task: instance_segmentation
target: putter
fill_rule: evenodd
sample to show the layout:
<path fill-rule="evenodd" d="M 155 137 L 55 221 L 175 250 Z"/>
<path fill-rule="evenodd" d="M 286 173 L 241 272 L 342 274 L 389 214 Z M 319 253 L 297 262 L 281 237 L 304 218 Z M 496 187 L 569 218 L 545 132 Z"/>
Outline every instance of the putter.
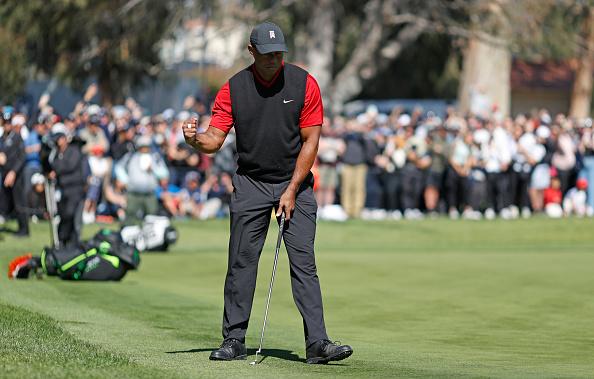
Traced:
<path fill-rule="evenodd" d="M 281 218 L 279 228 L 279 232 L 277 242 L 272 273 L 265 310 L 264 318 L 261 333 L 260 343 L 259 348 L 256 352 L 255 360 L 249 364 L 253 365 L 258 364 L 258 354 L 261 354 L 262 350 L 263 341 L 266 325 L 271 296 L 277 265 L 280 248 L 282 240 L 285 218 L 285 214 L 283 211 Z"/>

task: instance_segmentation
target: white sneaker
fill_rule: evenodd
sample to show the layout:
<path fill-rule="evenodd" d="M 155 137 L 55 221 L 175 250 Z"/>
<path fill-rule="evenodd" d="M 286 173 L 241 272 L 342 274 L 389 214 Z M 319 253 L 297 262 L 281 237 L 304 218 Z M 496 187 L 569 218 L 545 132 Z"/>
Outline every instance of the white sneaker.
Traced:
<path fill-rule="evenodd" d="M 589 206 L 586 209 L 586 215 L 589 217 L 594 217 L 594 208 L 593 208 Z"/>
<path fill-rule="evenodd" d="M 375 209 L 371 211 L 371 219 L 379 221 L 384 220 L 386 219 L 387 213 L 384 209 Z"/>
<path fill-rule="evenodd" d="M 390 213 L 390 218 L 393 220 L 401 220 L 402 218 L 402 212 L 399 210 L 395 210 Z"/>
<path fill-rule="evenodd" d="M 457 209 L 451 209 L 448 214 L 450 219 L 455 220 L 459 219 L 460 215 Z"/>
<path fill-rule="evenodd" d="M 503 208 L 500 212 L 500 217 L 505 220 L 509 220 L 515 218 L 514 216 L 514 212 L 511 206 L 506 208 Z"/>
<path fill-rule="evenodd" d="M 531 217 L 531 211 L 528 207 L 524 207 L 521 212 L 522 218 L 527 219 Z"/>
<path fill-rule="evenodd" d="M 513 205 L 507 208 L 509 208 L 509 218 L 511 219 L 515 219 L 519 218 L 520 214 L 519 208 L 517 206 Z"/>
<path fill-rule="evenodd" d="M 485 212 L 484 215 L 487 220 L 493 220 L 496 218 L 496 214 L 495 212 L 492 208 L 488 208 Z"/>
<path fill-rule="evenodd" d="M 480 220 L 482 219 L 482 215 L 479 211 L 475 211 L 471 209 L 468 209 L 464 211 L 462 215 L 462 218 L 466 220 Z"/>
<path fill-rule="evenodd" d="M 4 225 L 6 223 L 6 219 L 1 215 L 0 216 L 0 225 Z"/>
<path fill-rule="evenodd" d="M 415 220 L 422 219 L 423 217 L 423 215 L 421 211 L 417 209 L 406 209 L 404 213 L 404 215 L 405 219 L 410 220 Z"/>
<path fill-rule="evenodd" d="M 363 220 L 370 220 L 372 217 L 371 210 L 366 208 L 365 208 L 361 211 L 360 216 L 360 218 Z"/>
<path fill-rule="evenodd" d="M 33 224 L 37 224 L 39 221 L 39 219 L 37 215 L 32 215 L 31 217 L 31 221 Z"/>

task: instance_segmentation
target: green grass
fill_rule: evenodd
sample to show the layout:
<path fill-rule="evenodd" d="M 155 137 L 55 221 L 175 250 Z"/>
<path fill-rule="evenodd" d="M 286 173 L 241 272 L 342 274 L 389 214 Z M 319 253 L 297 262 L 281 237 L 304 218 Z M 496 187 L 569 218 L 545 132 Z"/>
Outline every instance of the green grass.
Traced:
<path fill-rule="evenodd" d="M 551 220 L 538 218 L 510 222 L 453 222 L 446 220 L 428 220 L 420 222 L 323 223 L 318 227 L 317 260 L 324 299 L 326 323 L 330 337 L 352 345 L 356 353 L 345 361 L 324 366 L 304 365 L 304 346 L 301 321 L 291 296 L 286 254 L 281 255 L 265 342 L 265 360 L 257 367 L 248 364 L 257 346 L 274 251 L 276 228 L 272 228 L 263 254 L 251 323 L 247 338 L 250 356 L 247 361 L 209 362 L 209 350 L 219 346 L 228 226 L 226 221 L 178 223 L 181 239 L 169 253 L 144 253 L 139 271 L 130 273 L 121 283 L 64 282 L 54 278 L 9 281 L 4 273 L 0 281 L 0 378 L 9 377 L 122 377 L 242 378 L 415 377 L 594 378 L 594 220 Z M 48 240 L 47 224 L 33 226 L 33 239 L 18 240 L 6 234 L 0 242 L 0 264 L 3 271 L 11 258 L 26 251 L 37 253 Z M 97 226 L 84 229 L 88 236 Z"/>

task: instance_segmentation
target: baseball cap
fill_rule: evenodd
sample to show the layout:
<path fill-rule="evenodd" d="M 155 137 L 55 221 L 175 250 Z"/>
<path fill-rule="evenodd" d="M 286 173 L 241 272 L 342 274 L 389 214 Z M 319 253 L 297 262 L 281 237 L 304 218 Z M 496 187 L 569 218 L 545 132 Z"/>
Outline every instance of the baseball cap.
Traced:
<path fill-rule="evenodd" d="M 32 185 L 43 184 L 45 181 L 45 179 L 43 175 L 39 173 L 34 173 L 31 178 L 31 183 Z"/>
<path fill-rule="evenodd" d="M 95 104 L 90 104 L 86 109 L 87 114 L 90 116 L 92 116 L 99 115 L 101 108 L 99 105 Z"/>
<path fill-rule="evenodd" d="M 96 114 L 89 116 L 89 124 L 95 125 L 99 125 L 100 123 L 100 117 Z"/>
<path fill-rule="evenodd" d="M 250 36 L 250 44 L 261 54 L 267 54 L 273 52 L 288 52 L 283 33 L 279 26 L 271 22 L 267 21 L 256 26 L 253 29 Z"/>
<path fill-rule="evenodd" d="M 141 135 L 136 139 L 136 143 L 135 143 L 137 148 L 146 147 L 150 147 L 151 145 L 151 137 L 143 135 Z"/>
<path fill-rule="evenodd" d="M 581 178 L 576 181 L 576 187 L 580 190 L 584 190 L 588 188 L 588 183 L 587 179 L 583 178 Z"/>
<path fill-rule="evenodd" d="M 2 116 L 5 121 L 10 121 L 14 112 L 14 108 L 11 106 L 4 106 L 2 110 Z"/>
<path fill-rule="evenodd" d="M 541 125 L 536 129 L 536 133 L 537 137 L 544 139 L 546 139 L 550 137 L 551 133 L 550 129 L 546 126 L 545 125 Z"/>
<path fill-rule="evenodd" d="M 21 126 L 25 124 L 25 120 L 26 121 L 24 116 L 20 114 L 18 114 L 13 117 L 11 122 L 13 126 Z"/>
<path fill-rule="evenodd" d="M 51 129 L 51 133 L 52 135 L 57 137 L 59 135 L 66 135 L 68 134 L 68 130 L 64 124 L 59 122 L 59 123 L 54 124 Z"/>
<path fill-rule="evenodd" d="M 182 111 L 177 114 L 176 119 L 179 121 L 185 121 L 189 119 L 190 117 L 190 113 L 187 111 Z"/>

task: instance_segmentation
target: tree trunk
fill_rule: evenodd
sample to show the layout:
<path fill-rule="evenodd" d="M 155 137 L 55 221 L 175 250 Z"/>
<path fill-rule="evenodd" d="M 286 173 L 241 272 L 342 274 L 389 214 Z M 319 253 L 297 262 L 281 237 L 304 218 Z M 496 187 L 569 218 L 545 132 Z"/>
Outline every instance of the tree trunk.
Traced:
<path fill-rule="evenodd" d="M 374 78 L 401 54 L 402 50 L 417 39 L 428 27 L 427 22 L 420 18 L 411 22 L 400 30 L 395 36 L 390 36 L 391 28 L 385 22 L 385 15 L 391 13 L 390 2 L 383 3 L 378 0 L 370 0 L 366 5 L 366 16 L 360 32 L 361 37 L 357 43 L 348 62 L 336 75 L 331 86 L 331 108 L 333 112 L 338 113 L 342 111 L 344 103 L 357 95 L 362 91 L 364 84 Z"/>
<path fill-rule="evenodd" d="M 497 107 L 498 112 L 504 116 L 510 115 L 510 85 L 511 63 L 511 54 L 507 46 L 489 44 L 475 37 L 469 39 L 467 48 L 464 53 L 463 68 L 458 95 L 459 108 L 462 113 L 480 113 L 484 117 L 490 117 L 493 107 Z"/>
<path fill-rule="evenodd" d="M 591 111 L 591 107 L 593 84 L 594 54 L 594 7 L 590 7 L 588 14 L 584 23 L 583 39 L 587 44 L 581 50 L 573 84 L 570 106 L 569 116 L 581 119 L 588 117 Z"/>
<path fill-rule="evenodd" d="M 329 93 L 329 89 L 332 79 L 333 55 L 335 44 L 336 15 L 333 0 L 317 0 L 315 9 L 312 10 L 311 18 L 308 24 L 308 35 L 310 39 L 307 41 L 305 58 L 308 69 L 311 74 L 317 81 L 321 91 L 324 100 L 327 104 Z"/>

